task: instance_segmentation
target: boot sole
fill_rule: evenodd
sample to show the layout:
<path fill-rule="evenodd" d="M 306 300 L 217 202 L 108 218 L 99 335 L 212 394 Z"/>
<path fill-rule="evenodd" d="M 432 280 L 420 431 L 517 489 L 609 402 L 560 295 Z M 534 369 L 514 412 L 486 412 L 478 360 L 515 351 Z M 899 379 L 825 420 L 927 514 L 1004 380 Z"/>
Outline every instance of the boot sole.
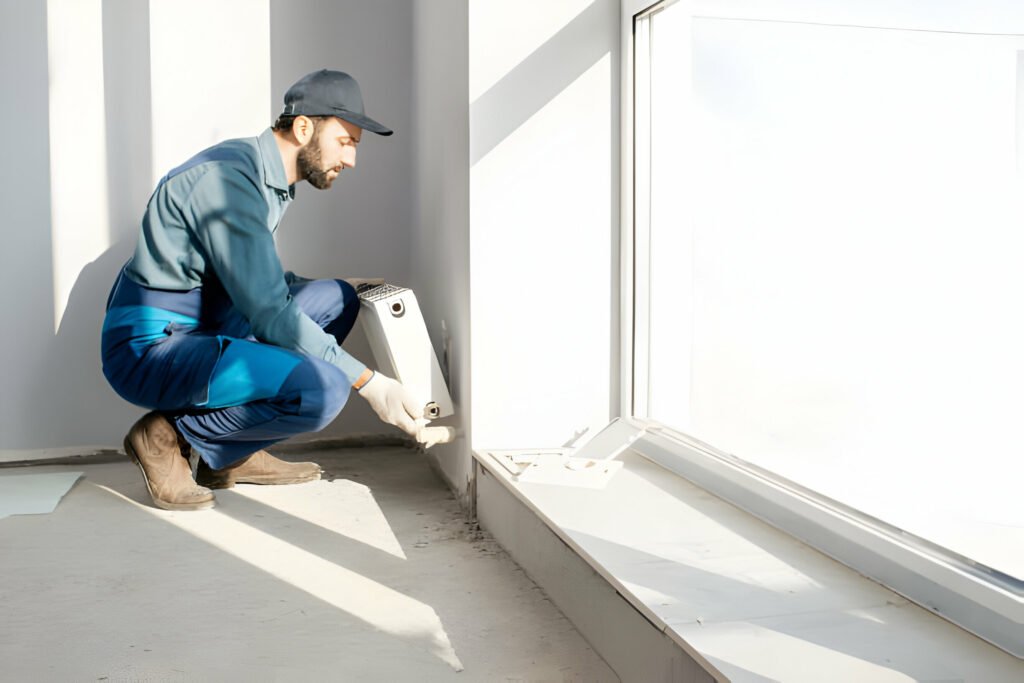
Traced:
<path fill-rule="evenodd" d="M 215 503 L 214 499 L 197 503 L 174 503 L 161 500 L 153 493 L 148 476 L 128 438 L 126 437 L 123 443 L 125 451 L 129 458 L 137 465 L 143 476 L 148 491 L 155 506 L 164 510 L 177 511 L 189 511 L 210 509 L 214 507 Z"/>

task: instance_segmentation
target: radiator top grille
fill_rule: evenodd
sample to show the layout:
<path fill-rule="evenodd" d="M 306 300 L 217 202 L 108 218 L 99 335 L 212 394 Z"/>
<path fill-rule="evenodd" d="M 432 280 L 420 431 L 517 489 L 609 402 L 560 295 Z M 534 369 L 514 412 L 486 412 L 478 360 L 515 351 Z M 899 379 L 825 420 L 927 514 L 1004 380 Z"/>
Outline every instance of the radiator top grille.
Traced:
<path fill-rule="evenodd" d="M 375 302 L 383 300 L 395 294 L 406 291 L 407 288 L 384 283 L 383 285 L 371 285 L 361 286 L 356 290 L 360 299 L 370 302 Z"/>

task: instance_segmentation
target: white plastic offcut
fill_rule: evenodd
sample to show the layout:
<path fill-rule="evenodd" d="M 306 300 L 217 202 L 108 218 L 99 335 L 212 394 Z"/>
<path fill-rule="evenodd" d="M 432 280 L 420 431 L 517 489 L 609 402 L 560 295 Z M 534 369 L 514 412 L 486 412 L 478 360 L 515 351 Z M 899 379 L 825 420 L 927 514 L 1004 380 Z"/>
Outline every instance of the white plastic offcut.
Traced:
<path fill-rule="evenodd" d="M 358 291 L 361 307 L 359 318 L 371 348 L 378 370 L 402 383 L 423 405 L 425 419 L 432 420 L 453 415 L 453 405 L 414 292 L 410 289 L 388 284 L 362 288 Z"/>
<path fill-rule="evenodd" d="M 631 447 L 634 442 L 644 433 L 645 427 L 634 422 L 614 418 L 609 424 L 575 447 L 537 450 L 517 450 L 487 451 L 491 457 L 509 472 L 517 482 L 603 489 L 624 464 L 616 458 Z"/>

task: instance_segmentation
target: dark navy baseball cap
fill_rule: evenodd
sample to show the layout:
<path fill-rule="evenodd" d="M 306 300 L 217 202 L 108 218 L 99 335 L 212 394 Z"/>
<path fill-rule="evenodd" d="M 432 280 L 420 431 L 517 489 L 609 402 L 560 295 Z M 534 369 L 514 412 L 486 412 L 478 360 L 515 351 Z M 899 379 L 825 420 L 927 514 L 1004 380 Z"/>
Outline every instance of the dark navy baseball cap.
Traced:
<path fill-rule="evenodd" d="M 372 132 L 382 135 L 391 135 L 393 131 L 374 120 L 366 116 L 361 92 L 357 81 L 347 73 L 322 68 L 305 76 L 289 88 L 284 97 L 285 106 L 282 115 L 293 116 L 335 116 Z"/>

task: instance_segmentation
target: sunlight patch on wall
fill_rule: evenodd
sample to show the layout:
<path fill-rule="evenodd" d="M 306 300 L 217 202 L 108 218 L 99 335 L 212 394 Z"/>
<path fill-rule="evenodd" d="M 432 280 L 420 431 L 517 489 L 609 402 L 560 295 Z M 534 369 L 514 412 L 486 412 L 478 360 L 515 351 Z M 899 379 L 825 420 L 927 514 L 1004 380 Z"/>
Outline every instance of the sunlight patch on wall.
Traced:
<path fill-rule="evenodd" d="M 470 53 L 477 57 L 469 61 L 469 100 L 473 102 L 555 35 L 595 1 L 593 0 L 524 0 L 513 3 L 496 3 L 491 0 L 471 0 L 469 6 L 469 27 Z M 486 36 L 487 50 L 473 46 L 474 37 Z"/>
<path fill-rule="evenodd" d="M 609 399 L 610 316 L 611 210 L 612 164 L 607 145 L 612 136 L 611 97 L 611 55 L 607 53 L 495 147 L 471 169 L 471 257 L 474 443 L 495 447 L 559 446 L 573 435 L 574 430 L 607 422 Z M 547 293 L 543 299 L 533 295 L 538 290 Z"/>
<path fill-rule="evenodd" d="M 102 254 L 110 245 L 106 155 L 106 141 L 103 68 L 102 0 L 47 0 L 47 15 L 49 90 L 49 112 L 52 252 L 54 303 L 54 331 L 59 327 L 72 290 L 83 268 Z"/>

